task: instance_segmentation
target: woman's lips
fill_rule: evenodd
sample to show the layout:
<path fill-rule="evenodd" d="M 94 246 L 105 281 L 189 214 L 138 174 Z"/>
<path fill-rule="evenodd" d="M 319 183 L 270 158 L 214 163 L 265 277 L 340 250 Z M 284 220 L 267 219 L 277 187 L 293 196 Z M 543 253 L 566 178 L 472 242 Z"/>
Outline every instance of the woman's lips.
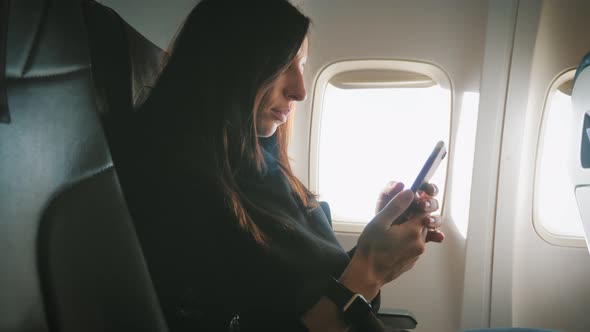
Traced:
<path fill-rule="evenodd" d="M 274 109 L 271 109 L 272 114 L 277 120 L 282 122 L 286 122 L 290 109 L 278 109 L 272 108 Z"/>

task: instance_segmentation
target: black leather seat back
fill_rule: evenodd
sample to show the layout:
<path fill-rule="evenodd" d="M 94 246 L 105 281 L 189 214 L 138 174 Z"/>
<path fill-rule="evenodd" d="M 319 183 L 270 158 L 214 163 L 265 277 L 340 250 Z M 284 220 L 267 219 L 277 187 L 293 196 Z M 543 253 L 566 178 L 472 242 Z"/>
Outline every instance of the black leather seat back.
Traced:
<path fill-rule="evenodd" d="M 166 329 L 118 182 L 104 134 L 97 115 L 97 100 L 91 77 L 87 37 L 81 3 L 76 0 L 4 0 L 1 5 L 7 7 L 8 24 L 0 23 L 7 40 L 0 47 L 6 50 L 5 81 L 1 81 L 0 90 L 6 88 L 7 104 L 0 108 L 8 121 L 0 122 L 0 331 L 162 331 Z"/>
<path fill-rule="evenodd" d="M 116 165 L 124 193 L 129 201 L 141 200 L 135 189 L 138 185 L 134 172 L 137 168 L 143 166 L 134 158 L 137 148 L 142 144 L 133 133 L 137 128 L 140 115 L 136 113 L 148 96 L 155 84 L 168 59 L 168 54 L 152 43 L 127 23 L 113 10 L 94 1 L 88 1 L 85 5 L 85 14 L 89 36 L 90 55 L 93 65 L 92 72 L 97 92 L 102 102 L 100 106 L 102 122 L 113 159 Z"/>
<path fill-rule="evenodd" d="M 104 115 L 112 115 L 116 113 L 133 111 L 140 107 L 149 95 L 168 59 L 168 53 L 161 49 L 128 24 L 114 11 L 110 8 L 93 1 L 86 1 L 84 8 L 89 37 L 89 44 L 93 66 L 93 78 L 100 96 L 104 103 L 100 112 Z"/>

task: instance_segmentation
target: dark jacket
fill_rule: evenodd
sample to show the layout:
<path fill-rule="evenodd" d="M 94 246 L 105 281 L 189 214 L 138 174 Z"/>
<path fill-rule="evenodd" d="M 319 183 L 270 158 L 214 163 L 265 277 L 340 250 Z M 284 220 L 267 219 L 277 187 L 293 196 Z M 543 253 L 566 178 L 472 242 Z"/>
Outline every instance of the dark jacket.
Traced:
<path fill-rule="evenodd" d="M 260 246 L 241 228 L 225 206 L 223 197 L 208 190 L 208 183 L 197 174 L 185 174 L 165 158 L 155 158 L 137 174 L 135 190 L 129 203 L 150 272 L 166 318 L 171 331 L 236 331 L 239 323 L 239 331 L 305 331 L 300 318 L 322 295 L 322 283 L 330 276 L 339 277 L 350 260 L 336 239 L 326 214 L 320 206 L 308 212 L 300 208 L 294 199 L 289 186 L 274 158 L 272 146 L 264 146 L 264 156 L 269 168 L 265 176 L 240 180 L 241 188 L 258 204 L 280 216 L 285 225 L 276 222 L 261 229 L 268 238 L 268 246 Z M 250 210 L 253 221 L 263 217 Z"/>

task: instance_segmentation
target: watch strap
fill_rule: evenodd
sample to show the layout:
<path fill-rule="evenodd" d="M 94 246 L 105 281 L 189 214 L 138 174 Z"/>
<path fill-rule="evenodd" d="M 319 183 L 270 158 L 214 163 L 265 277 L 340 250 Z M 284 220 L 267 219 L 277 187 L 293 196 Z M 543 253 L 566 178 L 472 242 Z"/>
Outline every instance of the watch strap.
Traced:
<path fill-rule="evenodd" d="M 350 290 L 333 277 L 329 277 L 325 289 L 325 295 L 333 302 L 337 305 L 340 310 L 344 311 L 344 308 L 350 300 L 354 297 L 355 293 Z"/>
<path fill-rule="evenodd" d="M 342 313 L 344 319 L 349 323 L 355 325 L 358 323 L 371 313 L 372 316 L 372 306 L 361 294 L 355 293 L 350 290 L 333 277 L 330 277 L 326 289 L 326 296 L 335 303 Z"/>
<path fill-rule="evenodd" d="M 324 288 L 324 293 L 331 301 L 335 303 L 340 310 L 345 320 L 354 327 L 365 332 L 383 332 L 387 330 L 381 321 L 372 311 L 372 307 L 360 294 L 356 294 L 340 283 L 336 278 L 329 277 Z"/>

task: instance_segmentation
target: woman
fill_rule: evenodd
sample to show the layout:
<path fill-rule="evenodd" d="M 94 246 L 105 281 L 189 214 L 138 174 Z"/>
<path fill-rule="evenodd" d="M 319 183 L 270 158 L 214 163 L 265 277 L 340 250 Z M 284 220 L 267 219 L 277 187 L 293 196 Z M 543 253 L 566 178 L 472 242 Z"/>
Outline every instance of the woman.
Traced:
<path fill-rule="evenodd" d="M 392 182 L 381 195 L 377 205 L 377 214 L 360 236 L 356 250 L 351 259 L 337 242 L 326 216 L 313 195 L 292 173 L 287 155 L 287 145 L 295 104 L 307 98 L 302 75 L 307 56 L 309 20 L 285 0 L 202 0 L 190 14 L 176 40 L 172 56 L 156 87 L 135 121 L 134 150 L 129 152 L 135 165 L 126 195 L 153 280 L 171 331 L 223 331 L 234 330 L 249 331 L 342 331 L 363 321 L 349 312 L 343 313 L 337 294 L 358 293 L 370 302 L 376 298 L 381 287 L 412 267 L 422 252 L 427 240 L 442 241 L 444 235 L 436 230 L 441 220 L 429 214 L 438 208 L 435 186 L 429 185 L 416 201 L 418 206 L 405 224 L 392 226 L 392 222 L 410 205 L 416 196 L 401 184 Z"/>

